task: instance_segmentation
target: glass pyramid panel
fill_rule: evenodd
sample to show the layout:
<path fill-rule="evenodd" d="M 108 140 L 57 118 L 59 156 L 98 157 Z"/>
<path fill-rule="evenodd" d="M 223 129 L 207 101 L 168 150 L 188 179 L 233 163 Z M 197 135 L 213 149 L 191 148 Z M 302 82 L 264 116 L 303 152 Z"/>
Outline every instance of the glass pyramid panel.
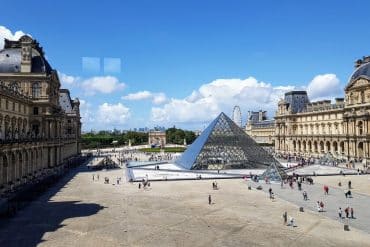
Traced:
<path fill-rule="evenodd" d="M 194 142 L 183 154 L 177 162 L 180 165 L 187 169 L 245 169 L 266 168 L 272 163 L 277 162 L 270 154 L 261 147 L 227 116 L 222 112 L 202 133 Z"/>
<path fill-rule="evenodd" d="M 287 175 L 280 164 L 272 163 L 260 177 L 260 179 L 264 179 L 263 180 L 266 178 L 270 181 L 280 181 L 284 180 L 287 176 Z"/>

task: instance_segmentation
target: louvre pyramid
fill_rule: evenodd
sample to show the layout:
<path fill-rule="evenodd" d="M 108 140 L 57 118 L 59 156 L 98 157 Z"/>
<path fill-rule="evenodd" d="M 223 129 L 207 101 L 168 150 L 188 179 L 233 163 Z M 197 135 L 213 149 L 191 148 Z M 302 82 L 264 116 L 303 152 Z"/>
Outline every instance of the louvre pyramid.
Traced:
<path fill-rule="evenodd" d="M 272 163 L 260 177 L 261 179 L 265 179 L 267 177 L 269 181 L 280 181 L 284 180 L 287 176 L 286 172 L 282 169 L 284 168 L 278 164 L 274 162 L 275 163 Z"/>
<path fill-rule="evenodd" d="M 268 152 L 261 147 L 226 115 L 222 112 L 202 133 L 188 148 L 176 162 L 178 164 L 187 169 L 240 169 L 266 169 L 273 163 L 277 162 Z"/>

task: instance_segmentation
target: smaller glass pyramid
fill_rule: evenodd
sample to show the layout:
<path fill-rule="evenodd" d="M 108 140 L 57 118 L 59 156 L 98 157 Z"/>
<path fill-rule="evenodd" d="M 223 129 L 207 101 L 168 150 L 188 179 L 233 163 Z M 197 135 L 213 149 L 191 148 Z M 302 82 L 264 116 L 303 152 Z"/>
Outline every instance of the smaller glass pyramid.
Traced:
<path fill-rule="evenodd" d="M 285 179 L 286 179 L 287 175 L 282 166 L 281 165 L 274 162 L 273 162 L 260 177 L 260 179 L 265 180 L 266 178 L 270 181 L 281 181 Z"/>

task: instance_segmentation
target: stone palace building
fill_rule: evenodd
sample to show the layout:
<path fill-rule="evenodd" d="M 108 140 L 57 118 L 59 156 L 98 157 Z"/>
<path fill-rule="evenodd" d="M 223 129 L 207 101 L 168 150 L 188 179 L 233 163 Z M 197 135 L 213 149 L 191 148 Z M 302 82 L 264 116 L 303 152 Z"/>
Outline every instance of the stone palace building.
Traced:
<path fill-rule="evenodd" d="M 275 144 L 274 143 L 275 129 L 275 120 L 273 119 L 268 119 L 266 113 L 268 112 L 264 111 L 260 110 L 261 111 L 249 111 L 248 114 L 247 123 L 245 127 L 245 129 L 246 133 L 250 136 L 258 143 L 262 145 L 266 144 L 271 145 Z"/>
<path fill-rule="evenodd" d="M 335 157 L 350 160 L 356 159 L 361 160 L 370 158 L 370 57 L 366 57 L 356 61 L 355 70 L 345 88 L 345 98 L 337 98 L 333 104 L 330 100 L 325 100 L 314 102 L 310 102 L 305 91 L 293 91 L 285 94 L 285 98 L 278 103 L 278 109 L 275 118 L 276 122 L 275 145 L 275 151 L 280 153 L 319 157 L 329 153 Z"/>
<path fill-rule="evenodd" d="M 72 100 L 68 89 L 60 89 L 60 83 L 57 72 L 49 64 L 44 55 L 43 50 L 35 40 L 25 34 L 17 41 L 5 40 L 4 50 L 0 50 L 0 194 L 27 182 L 61 171 L 75 157 L 80 153 L 80 144 L 81 126 L 78 99 Z"/>

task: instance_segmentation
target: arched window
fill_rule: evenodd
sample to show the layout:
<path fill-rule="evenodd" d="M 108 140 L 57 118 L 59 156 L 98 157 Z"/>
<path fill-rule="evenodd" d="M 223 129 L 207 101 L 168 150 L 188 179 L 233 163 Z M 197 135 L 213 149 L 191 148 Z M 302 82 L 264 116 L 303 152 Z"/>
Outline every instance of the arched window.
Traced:
<path fill-rule="evenodd" d="M 40 97 L 41 93 L 41 87 L 39 82 L 36 82 L 32 84 L 32 96 L 33 98 L 37 98 Z"/>
<path fill-rule="evenodd" d="M 358 124 L 358 131 L 359 135 L 362 135 L 363 133 L 363 125 L 362 121 L 359 121 Z"/>

